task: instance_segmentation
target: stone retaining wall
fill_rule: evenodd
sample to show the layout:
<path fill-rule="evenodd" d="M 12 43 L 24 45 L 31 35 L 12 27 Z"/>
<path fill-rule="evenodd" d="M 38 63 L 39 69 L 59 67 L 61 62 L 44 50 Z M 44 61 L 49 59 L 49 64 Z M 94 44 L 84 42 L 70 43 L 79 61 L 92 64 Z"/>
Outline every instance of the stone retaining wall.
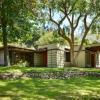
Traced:
<path fill-rule="evenodd" d="M 67 72 L 63 71 L 57 71 L 55 72 L 13 72 L 15 73 L 11 72 L 13 73 L 10 72 L 0 73 L 0 79 L 12 79 L 24 77 L 35 78 L 52 79 L 64 79 L 72 77 L 85 76 L 94 76 L 100 78 L 100 73 L 98 72 L 84 72 L 70 71 L 65 71 Z"/>

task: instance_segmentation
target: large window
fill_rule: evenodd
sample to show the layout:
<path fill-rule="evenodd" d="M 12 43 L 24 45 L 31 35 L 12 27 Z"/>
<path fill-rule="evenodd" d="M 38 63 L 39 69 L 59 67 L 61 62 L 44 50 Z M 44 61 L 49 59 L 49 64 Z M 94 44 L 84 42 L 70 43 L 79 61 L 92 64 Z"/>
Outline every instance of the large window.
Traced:
<path fill-rule="evenodd" d="M 65 62 L 70 62 L 70 52 L 66 52 L 65 50 Z"/>

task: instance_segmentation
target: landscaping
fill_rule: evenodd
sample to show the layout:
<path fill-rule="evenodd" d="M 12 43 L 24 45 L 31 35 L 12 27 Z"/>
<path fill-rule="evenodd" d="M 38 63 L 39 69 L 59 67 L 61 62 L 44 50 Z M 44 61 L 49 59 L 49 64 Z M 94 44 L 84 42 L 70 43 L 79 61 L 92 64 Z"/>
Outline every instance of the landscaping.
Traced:
<path fill-rule="evenodd" d="M 63 79 L 65 80 L 57 79 L 39 79 L 25 78 L 10 80 L 4 80 L 0 81 L 0 100 L 41 100 L 39 99 L 44 100 L 99 100 L 100 98 L 100 78 L 92 77 L 76 77 L 78 78 Z"/>
<path fill-rule="evenodd" d="M 37 100 L 74 100 L 99 100 L 100 98 L 100 76 L 99 76 L 98 77 L 94 75 L 79 75 L 72 77 L 68 77 L 64 79 L 63 78 L 59 79 L 53 78 L 50 76 L 51 78 L 48 79 L 46 78 L 42 75 L 44 77 L 38 78 L 38 77 L 36 78 L 27 76 L 11 78 L 0 80 L 0 100 Z M 11 73 L 15 75 L 17 72 L 17 76 L 19 72 L 22 73 L 28 73 L 28 74 L 33 72 L 37 73 L 41 72 L 42 74 L 45 73 L 58 73 L 59 71 L 60 75 L 62 72 L 67 72 L 67 75 L 71 74 L 71 72 L 80 72 L 87 73 L 85 72 L 92 73 L 99 73 L 100 74 L 100 69 L 94 68 L 77 68 L 73 67 L 59 68 L 48 68 L 40 67 L 42 68 L 30 67 L 13 66 L 11 67 L 0 67 L 0 73 Z M 60 77 L 62 76 L 61 74 Z"/>
<path fill-rule="evenodd" d="M 100 0 L 0 0 L 0 8 L 1 12 L 0 13 L 0 51 L 0 100 L 100 100 Z"/>

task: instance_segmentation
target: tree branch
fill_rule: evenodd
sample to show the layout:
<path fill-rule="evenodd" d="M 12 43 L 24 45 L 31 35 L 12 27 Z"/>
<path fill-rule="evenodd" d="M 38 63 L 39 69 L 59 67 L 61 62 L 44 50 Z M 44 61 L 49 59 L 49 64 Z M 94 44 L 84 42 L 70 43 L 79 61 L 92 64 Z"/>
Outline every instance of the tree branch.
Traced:
<path fill-rule="evenodd" d="M 68 15 L 66 16 L 70 25 L 71 28 L 72 24 L 72 23 Z"/>
<path fill-rule="evenodd" d="M 88 27 L 90 30 L 90 28 L 94 22 L 95 20 L 99 15 L 96 15 L 93 19 Z"/>
<path fill-rule="evenodd" d="M 72 13 L 72 27 L 74 23 L 74 13 Z"/>
<path fill-rule="evenodd" d="M 60 26 L 65 19 L 66 17 L 66 15 L 59 21 L 59 24 Z"/>
<path fill-rule="evenodd" d="M 52 13 L 51 15 L 52 11 L 51 13 L 51 8 L 49 8 L 49 14 L 50 20 L 56 24 L 57 26 L 58 24 L 52 17 Z"/>
<path fill-rule="evenodd" d="M 89 26 L 88 27 L 85 21 L 85 30 L 81 43 L 78 51 L 79 51 L 76 55 L 75 57 L 76 59 L 79 54 L 83 46 L 84 41 L 88 33 L 90 28 L 95 20 L 98 16 L 99 15 L 96 15 L 91 22 Z M 86 21 L 86 17 L 85 15 L 85 19 Z"/>
<path fill-rule="evenodd" d="M 75 0 L 75 1 L 72 6 L 72 7 L 68 13 L 68 15 L 72 12 L 74 8 L 76 3 L 77 3 L 78 0 Z"/>
<path fill-rule="evenodd" d="M 87 16 L 87 12 L 84 17 L 84 26 L 86 30 L 87 28 L 87 20 L 86 22 Z"/>
<path fill-rule="evenodd" d="M 58 34 L 68 42 L 71 47 L 72 42 L 70 38 L 62 33 L 61 30 L 60 26 L 58 29 Z"/>
<path fill-rule="evenodd" d="M 76 25 L 74 27 L 74 31 L 76 29 L 79 23 L 80 19 L 82 16 L 81 12 L 77 19 Z"/>

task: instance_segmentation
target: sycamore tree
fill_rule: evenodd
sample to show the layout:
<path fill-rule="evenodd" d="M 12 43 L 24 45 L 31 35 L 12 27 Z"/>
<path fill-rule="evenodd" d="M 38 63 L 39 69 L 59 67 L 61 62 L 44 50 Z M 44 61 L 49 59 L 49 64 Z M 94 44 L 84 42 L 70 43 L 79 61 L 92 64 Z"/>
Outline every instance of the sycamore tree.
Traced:
<path fill-rule="evenodd" d="M 89 32 L 89 31 L 91 27 L 95 21 L 96 20 L 100 17 L 100 0 L 43 0 L 42 4 L 43 3 L 44 4 L 45 12 L 48 16 L 50 21 L 55 24 L 56 28 L 57 26 L 58 34 L 62 37 L 69 43 L 71 56 L 71 64 L 74 65 L 75 65 L 75 61 L 77 58 L 82 48 L 86 37 Z M 74 53 L 75 35 L 75 33 L 79 31 L 80 29 L 81 38 L 80 36 L 81 40 L 81 41 L 78 51 L 76 55 Z M 57 17 L 58 15 L 58 19 Z M 63 25 L 64 24 L 66 25 Z"/>

